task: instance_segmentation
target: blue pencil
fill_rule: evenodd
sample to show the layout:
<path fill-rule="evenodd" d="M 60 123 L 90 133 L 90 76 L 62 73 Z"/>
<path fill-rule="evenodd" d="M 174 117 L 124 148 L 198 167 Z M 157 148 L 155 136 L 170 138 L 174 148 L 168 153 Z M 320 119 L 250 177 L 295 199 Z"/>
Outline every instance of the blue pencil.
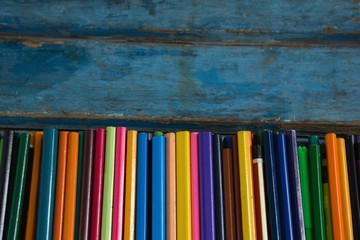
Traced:
<path fill-rule="evenodd" d="M 166 169 L 165 146 L 165 137 L 161 135 L 157 135 L 152 137 L 152 239 L 162 240 L 166 240 Z"/>
<path fill-rule="evenodd" d="M 274 136 L 275 142 L 275 146 L 276 160 L 278 164 L 277 168 L 278 172 L 277 173 L 278 179 L 279 195 L 279 199 L 281 218 L 282 226 L 281 224 L 282 230 L 282 238 L 289 240 L 294 240 L 294 229 L 293 224 L 291 203 L 290 188 L 289 176 L 287 159 L 286 150 L 286 142 L 284 134 L 275 134 Z"/>
<path fill-rule="evenodd" d="M 49 128 L 44 130 L 41 166 L 40 173 L 39 192 L 37 225 L 36 238 L 38 240 L 45 240 L 52 239 L 52 231 L 53 219 L 54 205 L 55 189 L 56 173 L 57 159 L 58 137 L 58 130 Z"/>
<path fill-rule="evenodd" d="M 149 190 L 148 182 L 149 174 L 148 147 L 149 141 L 149 135 L 146 133 L 138 133 L 138 143 L 137 152 L 138 156 L 137 163 L 136 200 L 136 205 L 135 232 L 136 230 L 135 236 L 137 240 L 144 240 L 149 238 L 149 234 L 150 232 L 148 228 L 150 223 L 148 223 L 149 211 L 148 213 Z"/>
<path fill-rule="evenodd" d="M 291 194 L 291 199 L 293 214 L 293 218 L 294 234 L 297 239 L 306 239 L 305 230 L 304 217 L 303 212 L 302 197 L 300 181 L 299 165 L 298 158 L 297 146 L 296 135 L 296 130 L 290 130 L 286 132 L 286 142 L 288 162 L 289 179 L 290 183 L 290 188 L 292 189 Z"/>
<path fill-rule="evenodd" d="M 209 240 L 216 240 L 215 211 L 214 188 L 214 174 L 212 150 L 212 136 L 211 132 L 200 132 L 198 136 L 199 136 L 199 167 L 200 189 L 200 199 L 201 231 L 201 238 Z"/>
<path fill-rule="evenodd" d="M 269 232 L 270 239 L 281 239 L 281 229 L 280 212 L 278 195 L 277 178 L 276 164 L 275 157 L 275 152 L 273 140 L 273 135 L 272 131 L 265 130 L 263 133 L 264 153 L 264 164 L 266 191 L 267 202 L 268 206 L 267 207 L 269 214 L 267 214 L 267 221 L 269 224 L 269 228 L 270 234 Z"/>

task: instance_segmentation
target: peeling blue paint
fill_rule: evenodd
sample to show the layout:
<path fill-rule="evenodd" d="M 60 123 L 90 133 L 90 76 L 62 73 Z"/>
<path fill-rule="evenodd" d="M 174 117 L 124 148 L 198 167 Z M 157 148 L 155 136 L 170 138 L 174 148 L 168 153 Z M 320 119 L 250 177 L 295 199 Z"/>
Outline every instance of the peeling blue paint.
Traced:
<path fill-rule="evenodd" d="M 248 47 L 231 48 L 225 47 L 172 46 L 164 45 L 155 46 L 116 44 L 109 42 L 83 41 L 66 41 L 62 44 L 45 44 L 38 48 L 29 47 L 17 42 L 0 42 L 0 113 L 44 114 L 91 114 L 137 118 L 141 116 L 148 118 L 172 118 L 232 119 L 242 121 L 265 121 L 269 120 L 292 121 L 360 121 L 360 107 L 358 100 L 360 93 L 360 48 L 329 48 L 323 47 L 301 48 L 270 48 Z"/>

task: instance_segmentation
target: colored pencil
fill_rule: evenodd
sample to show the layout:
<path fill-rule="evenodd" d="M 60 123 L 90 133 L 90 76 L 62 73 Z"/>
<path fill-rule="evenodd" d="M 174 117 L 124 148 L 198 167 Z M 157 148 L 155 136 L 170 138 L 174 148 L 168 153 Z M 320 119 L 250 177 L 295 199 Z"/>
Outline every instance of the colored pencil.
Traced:
<path fill-rule="evenodd" d="M 275 142 L 275 146 L 276 160 L 278 164 L 278 175 L 277 173 L 278 178 L 279 196 L 279 205 L 282 206 L 280 209 L 282 224 L 282 236 L 289 240 L 295 239 L 294 233 L 293 220 L 292 214 L 293 215 L 291 203 L 289 173 L 288 168 L 288 164 L 286 148 L 286 142 L 284 134 L 275 134 L 274 136 Z"/>
<path fill-rule="evenodd" d="M 326 239 L 330 240 L 333 238 L 332 229 L 332 221 L 331 210 L 330 197 L 330 193 L 328 179 L 328 173 L 327 162 L 326 158 L 322 158 L 322 172 L 323 198 L 324 202 L 323 207 L 324 205 L 324 212 L 326 228 Z M 325 149 L 324 149 L 320 151 L 323 152 L 320 156 L 325 156 Z M 323 145 L 322 144 L 320 149 L 325 146 Z"/>
<path fill-rule="evenodd" d="M 50 128 L 46 128 L 44 131 L 42 151 L 41 167 L 40 174 L 39 199 L 38 206 L 37 222 L 36 239 L 41 240 L 45 240 L 52 239 L 53 217 L 54 207 L 56 172 L 57 160 L 58 138 L 58 130 Z"/>
<path fill-rule="evenodd" d="M 19 239 L 20 231 L 20 226 L 22 218 L 22 210 L 23 206 L 25 189 L 27 168 L 28 164 L 29 153 L 30 135 L 31 134 L 23 133 L 20 136 L 19 152 L 16 165 L 15 180 L 13 192 L 10 207 L 11 207 L 10 212 L 10 217 L 8 225 L 7 239 Z"/>
<path fill-rule="evenodd" d="M 0 167 L 2 164 L 2 155 L 1 152 L 2 154 L 3 144 L 3 138 L 4 137 L 0 136 Z"/>
<path fill-rule="evenodd" d="M 351 209 L 350 197 L 349 182 L 348 177 L 347 160 L 346 155 L 345 142 L 344 138 L 337 138 L 338 156 L 339 163 L 340 177 L 341 191 L 342 203 L 344 222 L 345 238 L 349 240 L 350 240 L 354 239 L 353 230 L 352 216 Z"/>
<path fill-rule="evenodd" d="M 95 145 L 94 147 L 95 139 L 95 130 L 91 129 L 86 129 L 84 135 L 84 154 L 81 186 L 81 198 L 80 209 L 79 230 L 78 239 L 82 239 L 87 240 L 90 238 L 90 229 L 91 207 L 91 195 L 92 183 L 94 160 L 94 155 Z"/>
<path fill-rule="evenodd" d="M 346 138 L 346 152 L 348 171 L 349 183 L 351 202 L 352 217 L 353 225 L 353 229 L 354 239 L 359 239 L 360 237 L 360 228 L 355 226 L 360 226 L 360 205 L 359 192 L 358 177 L 356 169 L 355 151 L 354 146 L 355 140 L 353 135 L 351 135 Z"/>
<path fill-rule="evenodd" d="M 156 135 L 152 137 L 152 201 L 152 239 L 165 240 L 166 238 L 166 171 L 165 148 L 165 137 L 161 135 Z"/>
<path fill-rule="evenodd" d="M 191 161 L 190 165 L 191 171 L 191 191 L 192 225 L 192 239 L 195 240 L 200 240 L 200 232 L 201 234 L 200 225 L 200 202 L 199 197 L 200 199 L 199 186 L 199 175 L 198 142 L 198 132 L 192 132 L 190 135 L 190 151 L 191 157 L 190 161 Z"/>
<path fill-rule="evenodd" d="M 43 133 L 39 131 L 34 134 L 34 146 L 33 161 L 31 173 L 31 178 L 30 193 L 29 200 L 28 213 L 26 223 L 25 237 L 27 240 L 31 240 L 35 239 L 37 215 L 36 216 L 38 206 L 39 184 L 40 164 L 41 156 L 41 152 L 43 137 Z"/>
<path fill-rule="evenodd" d="M 241 200 L 242 213 L 243 235 L 243 239 L 256 239 L 256 224 L 255 215 L 254 200 L 253 187 L 252 166 L 249 137 L 250 132 L 246 131 L 240 131 L 237 133 L 238 139 L 239 166 L 240 180 Z"/>
<path fill-rule="evenodd" d="M 223 141 L 222 157 L 224 184 L 224 202 L 226 235 L 226 239 L 231 240 L 235 240 L 236 238 L 235 212 L 235 207 L 234 200 L 235 202 L 234 191 L 233 165 L 232 151 L 231 147 L 232 141 L 232 136 L 226 136 Z"/>
<path fill-rule="evenodd" d="M 175 133 L 170 132 L 166 134 L 166 165 L 167 171 L 166 178 L 166 191 L 167 197 L 166 201 L 167 213 L 166 218 L 167 224 L 166 222 L 167 239 L 172 239 L 176 240 L 176 234 L 177 230 L 176 229 L 177 224 L 176 222 L 177 218 L 176 211 L 177 213 L 176 198 L 176 164 Z"/>
<path fill-rule="evenodd" d="M 232 138 L 232 149 L 233 165 L 234 185 L 235 210 L 236 238 L 238 240 L 242 240 L 243 235 L 242 232 L 242 218 L 241 207 L 240 188 L 240 184 L 239 165 L 238 150 L 237 135 L 233 135 Z"/>
<path fill-rule="evenodd" d="M 15 180 L 16 178 L 16 168 L 19 151 L 20 139 L 20 132 L 15 132 L 14 135 L 13 144 L 12 155 L 10 171 L 10 176 L 9 180 L 7 202 L 5 216 L 5 221 L 4 236 L 7 236 L 9 228 L 9 223 L 11 214 L 10 209 L 11 211 L 11 202 L 13 197 Z"/>
<path fill-rule="evenodd" d="M 0 239 L 3 239 L 4 236 L 5 226 L 6 207 L 8 203 L 10 200 L 8 202 L 9 190 L 9 185 L 11 165 L 11 161 L 14 154 L 13 153 L 14 131 L 5 130 L 4 133 L 3 137 L 4 145 L 2 153 L 2 158 L 3 160 L 0 169 L 0 190 L 1 196 L 0 194 L 1 199 L 0 220 Z"/>
<path fill-rule="evenodd" d="M 257 144 L 258 145 L 253 145 L 252 150 L 253 175 L 254 183 L 254 194 L 256 210 L 257 211 L 256 215 L 256 219 L 257 239 L 268 239 L 267 218 L 267 213 L 265 195 L 264 177 L 263 166 L 262 150 L 261 145 Z"/>
<path fill-rule="evenodd" d="M 199 168 L 200 190 L 200 204 L 201 212 L 200 210 L 201 218 L 200 222 L 201 226 L 201 238 L 203 239 L 216 240 L 215 211 L 214 186 L 213 154 L 212 151 L 212 136 L 211 132 L 201 132 L 198 134 L 199 150 Z"/>
<path fill-rule="evenodd" d="M 309 137 L 309 170 L 310 184 L 310 188 L 311 194 L 310 192 L 312 211 L 313 235 L 314 239 L 325 240 L 326 238 L 326 230 L 324 210 L 323 190 L 322 177 L 322 165 L 321 161 L 320 148 L 318 136 L 313 135 Z"/>
<path fill-rule="evenodd" d="M 126 161 L 126 165 L 125 196 L 124 229 L 124 239 L 133 240 L 135 236 L 135 213 L 136 191 L 136 183 L 137 151 L 137 131 L 131 130 L 127 132 L 127 144 Z"/>
<path fill-rule="evenodd" d="M 4 147 L 0 157 L 4 160 L 1 162 L 0 169 L 0 202 L 1 206 L 0 213 L 0 239 L 3 239 L 5 228 L 5 223 L 6 207 L 8 202 L 9 190 L 10 173 L 11 167 L 11 161 L 13 153 L 12 151 L 13 147 L 14 135 L 14 131 L 5 130 L 4 133 L 3 139 L 4 143 Z"/>
<path fill-rule="evenodd" d="M 270 130 L 265 130 L 262 135 L 263 139 L 264 149 L 264 171 L 266 188 L 266 193 L 268 208 L 267 207 L 268 213 L 267 218 L 269 225 L 269 239 L 282 239 L 281 230 L 280 212 L 279 201 L 280 189 L 279 189 L 277 181 L 279 177 L 277 173 L 277 166 L 275 156 L 274 139 L 273 134 Z"/>
<path fill-rule="evenodd" d="M 73 239 L 75 235 L 75 225 L 76 203 L 76 193 L 78 166 L 79 137 L 79 132 L 70 132 L 68 138 L 67 164 L 66 165 L 66 181 L 65 190 L 64 211 L 64 215 L 63 220 L 64 218 L 63 231 L 63 239 Z"/>
<path fill-rule="evenodd" d="M 299 165 L 297 149 L 296 130 L 288 130 L 286 133 L 286 140 L 287 156 L 288 166 L 290 185 L 290 189 L 294 190 L 290 191 L 291 197 L 293 224 L 294 235 L 296 239 L 305 239 L 306 237 L 305 229 L 303 208 L 302 199 L 302 195 L 300 179 Z"/>
<path fill-rule="evenodd" d="M 93 184 L 92 188 L 91 213 L 91 219 L 90 240 L 100 240 L 101 228 L 102 206 L 102 199 L 104 179 L 104 167 L 105 145 L 105 129 L 101 128 L 96 129 L 95 146 L 94 168 L 93 173 L 93 178 L 92 182 Z"/>
<path fill-rule="evenodd" d="M 81 206 L 80 208 L 81 201 L 82 181 L 84 154 L 84 131 L 79 131 L 79 137 L 78 156 L 78 171 L 77 175 L 76 194 L 76 200 L 75 227 L 75 231 L 74 235 L 75 239 L 78 239 L 79 233 L 80 214 Z"/>
<path fill-rule="evenodd" d="M 224 194 L 223 182 L 222 159 L 222 153 L 221 151 L 222 147 L 221 142 L 222 142 L 219 134 L 213 134 L 213 150 L 214 182 L 215 204 L 215 213 L 216 235 L 216 239 L 225 239 L 226 236 L 225 231 L 225 225 Z"/>
<path fill-rule="evenodd" d="M 148 147 L 149 143 L 149 133 L 138 133 L 137 154 L 137 163 L 136 198 L 136 207 L 135 230 L 135 236 L 137 240 L 145 240 L 150 238 L 151 229 L 148 229 L 152 226 L 149 221 L 150 211 L 151 206 L 149 206 L 151 202 L 150 195 L 151 186 L 149 186 L 150 182 L 151 182 L 149 178 L 151 172 L 149 171 L 150 167 L 149 155 L 149 151 Z"/>
<path fill-rule="evenodd" d="M 338 150 L 337 146 L 336 135 L 332 133 L 325 134 L 325 141 L 327 161 L 328 173 L 329 186 L 330 194 L 331 210 L 332 220 L 332 225 L 337 227 L 333 227 L 333 235 L 334 239 L 346 239 L 345 236 L 344 220 L 342 204 L 341 187 L 340 171 Z"/>
<path fill-rule="evenodd" d="M 68 151 L 68 138 L 69 132 L 64 131 L 59 131 L 59 135 L 58 156 L 57 163 L 56 186 L 55 195 L 54 216 L 53 225 L 53 240 L 59 240 L 63 239 L 63 234 L 64 212 L 65 191 L 66 177 L 67 151 Z"/>
<path fill-rule="evenodd" d="M 313 228 L 312 217 L 311 210 L 312 212 L 312 207 L 310 199 L 310 183 L 308 155 L 308 151 L 306 146 L 299 146 L 298 149 L 298 155 L 299 169 L 300 177 L 301 189 L 303 208 L 305 229 L 306 239 L 309 240 L 313 239 Z"/>
<path fill-rule="evenodd" d="M 124 127 L 116 127 L 116 137 L 115 156 L 115 160 L 114 193 L 113 207 L 112 230 L 112 239 L 122 239 L 123 227 L 124 205 L 125 180 L 126 146 L 126 133 L 127 129 Z"/>
<path fill-rule="evenodd" d="M 176 141 L 177 177 L 177 239 L 191 239 L 192 237 L 191 206 L 191 189 L 190 156 L 190 133 L 187 131 L 181 131 L 176 133 Z"/>
<path fill-rule="evenodd" d="M 101 240 L 107 239 L 111 239 L 112 223 L 112 214 L 114 191 L 114 177 L 115 155 L 116 127 L 107 127 L 106 130 L 105 158 L 104 179 L 103 200 L 102 211 Z"/>

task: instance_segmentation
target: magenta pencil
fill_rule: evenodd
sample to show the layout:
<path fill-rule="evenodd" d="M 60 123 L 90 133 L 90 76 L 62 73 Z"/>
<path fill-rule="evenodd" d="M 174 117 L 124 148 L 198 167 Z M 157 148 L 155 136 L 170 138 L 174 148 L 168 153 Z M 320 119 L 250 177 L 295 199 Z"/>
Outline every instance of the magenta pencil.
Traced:
<path fill-rule="evenodd" d="M 102 198 L 104 175 L 104 160 L 105 138 L 105 129 L 99 127 L 96 131 L 95 149 L 94 168 L 94 172 L 92 198 L 91 219 L 90 240 L 99 240 L 101 236 L 101 227 L 102 205 Z"/>
<path fill-rule="evenodd" d="M 191 157 L 190 161 L 191 165 L 191 190 L 192 212 L 192 239 L 195 240 L 200 240 L 200 217 L 199 194 L 199 171 L 198 148 L 198 134 L 197 132 L 193 132 L 190 136 L 190 151 Z"/>
<path fill-rule="evenodd" d="M 125 165 L 126 145 L 126 127 L 117 127 L 116 130 L 115 161 L 114 192 L 113 210 L 112 229 L 112 239 L 122 239 L 123 224 L 124 202 Z"/>

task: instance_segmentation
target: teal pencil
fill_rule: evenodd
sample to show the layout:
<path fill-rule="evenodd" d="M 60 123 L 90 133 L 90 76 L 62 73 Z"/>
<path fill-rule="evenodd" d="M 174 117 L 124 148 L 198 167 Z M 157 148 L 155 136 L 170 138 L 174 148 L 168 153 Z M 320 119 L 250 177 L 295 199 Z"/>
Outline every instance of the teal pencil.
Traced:
<path fill-rule="evenodd" d="M 103 198 L 102 215 L 101 238 L 103 240 L 111 240 L 112 222 L 112 218 L 113 196 L 114 178 L 115 156 L 115 150 L 116 128 L 114 127 L 106 127 L 106 139 L 105 160 L 104 183 Z"/>
<path fill-rule="evenodd" d="M 42 155 L 40 175 L 38 208 L 37 223 L 36 240 L 48 240 L 52 239 L 52 233 L 53 221 L 55 192 L 56 170 L 57 163 L 58 137 L 58 130 L 49 128 L 44 130 L 43 145 L 42 151 Z"/>
<path fill-rule="evenodd" d="M 76 192 L 77 190 L 76 197 L 76 205 L 75 224 L 75 232 L 74 239 L 78 239 L 79 226 L 80 214 L 81 191 L 82 181 L 82 172 L 83 158 L 84 138 L 84 131 L 80 131 L 79 134 L 79 139 L 78 158 L 78 168 L 77 181 Z"/>
<path fill-rule="evenodd" d="M 22 133 L 20 136 L 20 140 L 19 151 L 17 159 L 14 185 L 11 204 L 9 225 L 8 226 L 7 239 L 19 239 L 20 231 L 20 226 L 22 219 L 23 206 L 25 189 L 26 181 L 26 176 L 28 164 L 29 152 L 30 138 L 30 134 Z"/>

